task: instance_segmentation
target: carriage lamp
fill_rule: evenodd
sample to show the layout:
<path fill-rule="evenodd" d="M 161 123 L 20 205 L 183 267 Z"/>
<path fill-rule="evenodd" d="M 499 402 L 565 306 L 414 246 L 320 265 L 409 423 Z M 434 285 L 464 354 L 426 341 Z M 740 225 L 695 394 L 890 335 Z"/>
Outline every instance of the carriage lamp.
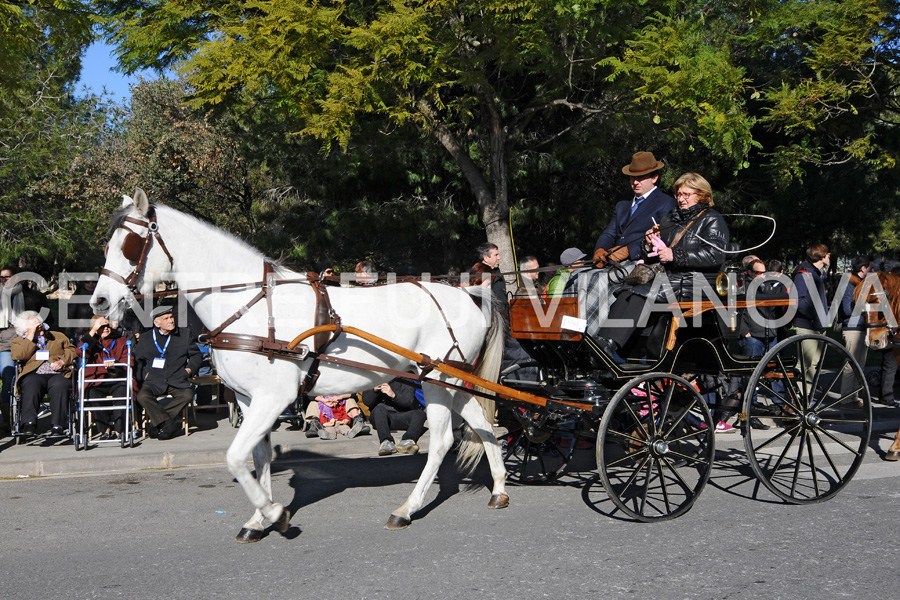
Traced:
<path fill-rule="evenodd" d="M 745 290 L 744 283 L 744 278 L 739 268 L 732 266 L 727 266 L 724 271 L 718 274 L 715 281 L 716 293 L 722 297 L 731 296 L 743 295 Z"/>

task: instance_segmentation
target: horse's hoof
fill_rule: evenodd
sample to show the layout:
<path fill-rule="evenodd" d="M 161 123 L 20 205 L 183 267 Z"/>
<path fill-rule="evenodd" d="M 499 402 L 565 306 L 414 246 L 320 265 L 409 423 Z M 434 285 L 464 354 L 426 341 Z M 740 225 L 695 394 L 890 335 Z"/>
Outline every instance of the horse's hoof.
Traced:
<path fill-rule="evenodd" d="M 264 531 L 255 529 L 242 528 L 236 537 L 236 541 L 240 543 L 252 543 L 261 540 L 264 536 Z"/>
<path fill-rule="evenodd" d="M 386 523 L 385 526 L 386 529 L 393 530 L 405 529 L 411 524 L 411 520 L 407 518 L 402 517 L 392 514 Z"/>
<path fill-rule="evenodd" d="M 278 520 L 273 523 L 273 527 L 280 533 L 282 534 L 286 533 L 289 528 L 290 524 L 290 514 L 287 509 L 283 509 L 282 513 Z"/>
<path fill-rule="evenodd" d="M 891 461 L 896 461 L 900 460 L 900 451 L 887 451 L 884 457 L 884 460 Z"/>
<path fill-rule="evenodd" d="M 496 509 L 500 509 L 508 507 L 509 503 L 509 496 L 506 494 L 496 494 L 492 495 L 487 508 Z"/>

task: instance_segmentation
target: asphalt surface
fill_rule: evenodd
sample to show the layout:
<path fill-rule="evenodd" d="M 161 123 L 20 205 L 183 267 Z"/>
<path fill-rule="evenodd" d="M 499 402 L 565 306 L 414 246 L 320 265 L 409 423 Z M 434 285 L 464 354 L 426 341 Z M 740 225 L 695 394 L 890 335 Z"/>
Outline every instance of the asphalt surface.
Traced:
<path fill-rule="evenodd" d="M 106 443 L 76 451 L 73 440 L 53 441 L 40 434 L 24 443 L 18 443 L 10 436 L 0 439 L 0 479 L 130 472 L 212 466 L 225 466 L 225 454 L 236 433 L 224 411 L 216 412 L 212 409 L 200 409 L 191 420 L 190 433 L 166 441 L 140 437 L 134 447 L 121 448 L 118 443 Z M 305 434 L 284 421 L 272 433 L 272 441 L 275 452 L 275 462 L 290 463 L 331 458 L 377 457 L 378 441 L 374 435 L 360 436 L 352 440 L 339 435 L 337 440 L 306 439 Z M 873 404 L 873 437 L 895 432 L 900 428 L 900 410 Z M 741 435 L 735 433 L 717 437 L 717 443 L 733 441 L 735 446 L 740 446 Z M 428 451 L 428 432 L 419 441 L 420 451 Z"/>

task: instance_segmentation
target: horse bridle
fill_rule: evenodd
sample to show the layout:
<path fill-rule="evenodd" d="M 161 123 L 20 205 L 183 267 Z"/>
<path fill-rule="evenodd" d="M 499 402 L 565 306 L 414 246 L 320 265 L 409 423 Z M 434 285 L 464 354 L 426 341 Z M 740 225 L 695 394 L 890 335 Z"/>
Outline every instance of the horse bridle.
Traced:
<path fill-rule="evenodd" d="M 123 224 L 117 228 L 126 229 L 127 233 L 121 247 L 122 255 L 128 260 L 135 263 L 133 270 L 125 277 L 104 267 L 100 271 L 100 276 L 104 275 L 126 286 L 134 296 L 138 294 L 137 281 L 145 269 L 147 257 L 150 249 L 152 238 L 155 238 L 160 247 L 169 259 L 170 265 L 174 265 L 174 260 L 165 245 L 160 235 L 156 218 L 155 208 L 150 206 L 145 220 L 128 216 L 124 217 Z M 142 235 L 127 225 L 131 222 L 147 229 L 146 234 Z"/>

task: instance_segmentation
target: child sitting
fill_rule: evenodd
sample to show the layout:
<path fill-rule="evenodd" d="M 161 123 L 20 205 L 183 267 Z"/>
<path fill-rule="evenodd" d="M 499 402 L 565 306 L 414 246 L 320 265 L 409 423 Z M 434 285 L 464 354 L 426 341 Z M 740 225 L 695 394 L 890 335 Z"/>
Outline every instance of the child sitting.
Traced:
<path fill-rule="evenodd" d="M 358 435 L 370 433 L 371 429 L 365 422 L 360 410 L 350 394 L 343 394 L 339 395 L 316 396 L 313 402 L 310 402 L 305 414 L 308 425 L 306 437 L 318 437 L 324 440 L 335 440 L 338 433 L 352 439 Z"/>

